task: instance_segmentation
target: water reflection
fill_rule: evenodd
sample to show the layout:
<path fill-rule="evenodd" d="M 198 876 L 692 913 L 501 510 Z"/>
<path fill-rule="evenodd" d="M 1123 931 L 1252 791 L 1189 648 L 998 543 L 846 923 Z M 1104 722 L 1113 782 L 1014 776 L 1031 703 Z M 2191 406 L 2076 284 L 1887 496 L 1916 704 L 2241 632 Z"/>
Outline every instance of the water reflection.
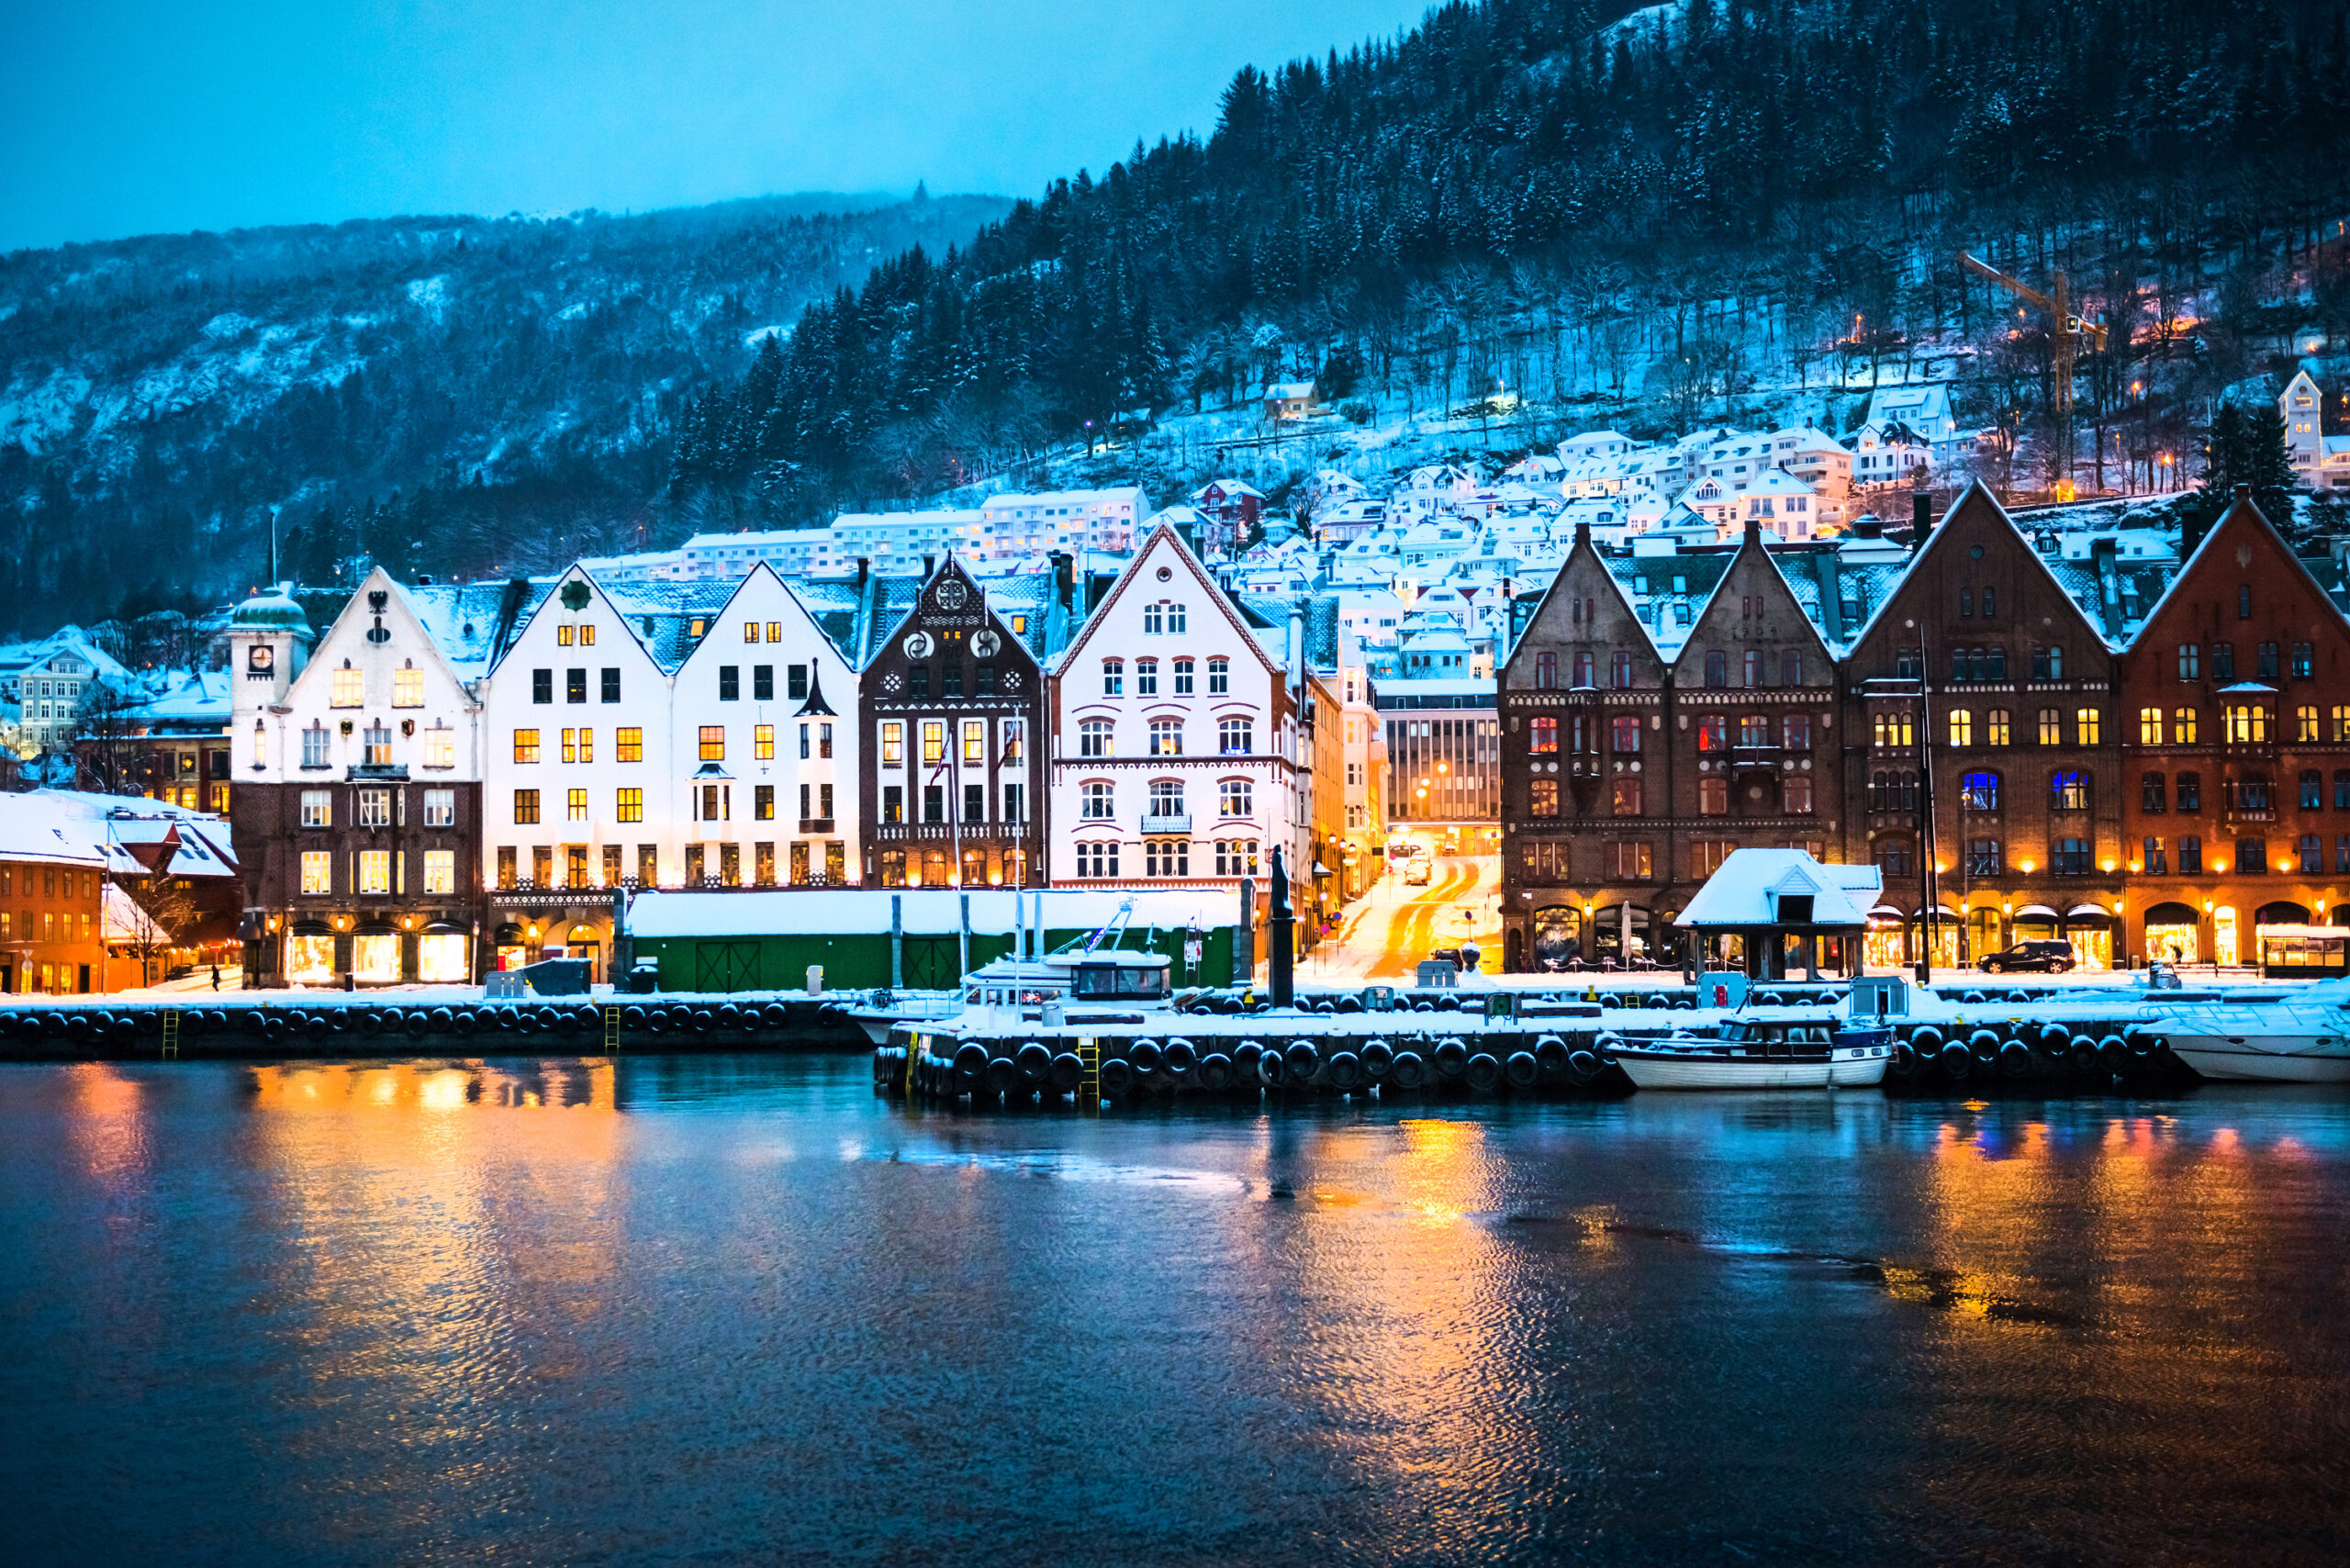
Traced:
<path fill-rule="evenodd" d="M 0 1540 L 9 1562 L 129 1558 L 372 1562 L 439 1557 L 898 1561 L 1779 1561 L 2315 1556 L 2349 1521 L 2336 1473 L 2350 1397 L 2339 1244 L 2350 1223 L 2350 1111 L 2322 1095 L 2207 1093 L 2173 1100 L 1888 1102 L 1877 1096 L 1643 1096 L 1605 1104 L 1168 1109 L 1091 1118 L 904 1111 L 870 1096 L 860 1061 L 678 1058 L 0 1069 L 0 1285 L 17 1342 L 0 1364 L 0 1469 L 16 1506 Z"/>

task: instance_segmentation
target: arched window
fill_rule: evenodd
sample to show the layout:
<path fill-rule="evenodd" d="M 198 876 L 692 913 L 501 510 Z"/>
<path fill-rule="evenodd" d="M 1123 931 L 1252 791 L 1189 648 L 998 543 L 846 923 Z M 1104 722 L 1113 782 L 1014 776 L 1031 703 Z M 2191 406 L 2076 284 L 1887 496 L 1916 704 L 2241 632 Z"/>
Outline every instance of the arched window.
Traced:
<path fill-rule="evenodd" d="M 2000 776 L 1995 772 L 1975 771 L 1962 775 L 1961 785 L 1962 806 L 1967 811 L 1981 812 L 1997 812 L 2001 809 L 1999 794 Z"/>
<path fill-rule="evenodd" d="M 2350 811 L 2350 769 L 2336 770 L 2333 776 L 2333 810 Z"/>
<path fill-rule="evenodd" d="M 1538 689 L 1556 689 L 1558 682 L 1558 656 L 1555 651 L 1545 650 L 1537 655 L 1535 664 L 1535 684 Z"/>

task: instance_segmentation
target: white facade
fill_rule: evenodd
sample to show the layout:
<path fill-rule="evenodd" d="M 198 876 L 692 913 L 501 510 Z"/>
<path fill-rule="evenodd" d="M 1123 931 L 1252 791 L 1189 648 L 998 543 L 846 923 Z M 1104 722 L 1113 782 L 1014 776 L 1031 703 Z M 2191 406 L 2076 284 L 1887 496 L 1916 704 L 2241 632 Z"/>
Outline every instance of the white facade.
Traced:
<path fill-rule="evenodd" d="M 1310 825 L 1299 818 L 1301 741 L 1288 673 L 1170 529 L 1156 531 L 1061 659 L 1053 677 L 1049 868 L 1054 884 L 1225 882 L 1265 874 L 1269 848 L 1281 844 L 1292 864 L 1310 841 Z"/>
<path fill-rule="evenodd" d="M 2315 489 L 2350 489 L 2350 434 L 2327 436 L 2324 432 L 2322 390 L 2305 370 L 2297 372 L 2278 398 L 2279 412 L 2285 420 L 2287 458 L 2298 481 Z"/>
<path fill-rule="evenodd" d="M 814 884 L 857 879 L 855 728 L 853 675 L 789 588 L 765 564 L 755 564 L 673 672 L 645 638 L 647 622 L 575 566 L 520 629 L 484 688 L 487 748 L 484 797 L 485 865 L 496 889 L 607 890 L 618 887 Z"/>
<path fill-rule="evenodd" d="M 28 757 L 44 749 L 62 751 L 70 747 L 80 730 L 83 711 L 102 689 L 129 690 L 130 672 L 93 643 L 78 627 L 69 626 L 45 639 L 0 650 L 0 727 L 6 729 L 8 743 Z"/>

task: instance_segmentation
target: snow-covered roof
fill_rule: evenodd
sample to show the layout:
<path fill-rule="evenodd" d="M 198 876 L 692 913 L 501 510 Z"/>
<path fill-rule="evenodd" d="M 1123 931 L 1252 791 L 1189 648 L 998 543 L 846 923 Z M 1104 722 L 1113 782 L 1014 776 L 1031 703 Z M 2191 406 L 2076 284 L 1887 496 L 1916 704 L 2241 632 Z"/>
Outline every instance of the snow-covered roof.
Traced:
<path fill-rule="evenodd" d="M 907 932 L 924 935 L 959 932 L 964 889 L 944 888 L 902 890 L 647 891 L 635 896 L 626 915 L 629 934 L 638 939 L 828 934 L 890 929 L 894 902 Z M 1047 930 L 1096 929 L 1111 922 L 1127 898 L 1135 903 L 1129 931 L 1181 930 L 1196 924 L 1203 931 L 1234 923 L 1237 903 L 1226 891 L 1110 891 L 1051 890 L 1029 895 L 1040 902 Z M 1002 936 L 1014 930 L 1013 891 L 1007 889 L 968 889 L 972 932 Z"/>
<path fill-rule="evenodd" d="M 1726 928 L 1782 924 L 1781 899 L 1806 896 L 1812 900 L 1810 919 L 1783 922 L 1790 924 L 1859 928 L 1865 925 L 1869 910 L 1882 890 L 1882 876 L 1875 866 L 1825 865 L 1800 849 L 1741 848 L 1733 851 L 1691 901 L 1675 923 L 1676 926 Z"/>

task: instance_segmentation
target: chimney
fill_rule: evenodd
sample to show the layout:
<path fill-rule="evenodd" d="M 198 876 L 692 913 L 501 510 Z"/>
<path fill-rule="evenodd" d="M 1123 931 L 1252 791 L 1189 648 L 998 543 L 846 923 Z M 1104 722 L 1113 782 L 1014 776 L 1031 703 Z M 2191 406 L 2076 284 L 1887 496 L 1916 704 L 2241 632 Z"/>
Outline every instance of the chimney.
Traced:
<path fill-rule="evenodd" d="M 1074 566 L 1072 555 L 1065 552 L 1055 551 L 1049 554 L 1054 574 L 1056 595 L 1063 611 L 1073 611 Z"/>
<path fill-rule="evenodd" d="M 923 580 L 927 581 L 934 573 L 935 566 L 935 557 L 926 554 L 923 558 Z"/>
<path fill-rule="evenodd" d="M 2252 487 L 2248 483 L 2236 485 L 2233 489 L 2233 499 L 2238 502 L 2246 502 L 2251 499 L 2252 492 Z"/>
<path fill-rule="evenodd" d="M 870 557 L 859 556 L 856 561 L 856 588 L 860 594 L 864 590 L 869 576 L 870 568 Z"/>
<path fill-rule="evenodd" d="M 1591 543 L 1591 533 L 1588 516 L 1578 517 L 1575 527 L 1573 547 L 1577 549 L 1588 548 Z"/>
<path fill-rule="evenodd" d="M 1913 511 L 1911 546 L 1913 553 L 1921 551 L 1933 525 L 1933 508 L 1931 493 L 1920 490 L 1913 493 Z"/>
<path fill-rule="evenodd" d="M 1302 690 L 1304 684 L 1304 614 L 1302 605 L 1292 601 L 1288 622 L 1287 653 L 1288 675 L 1292 690 Z"/>
<path fill-rule="evenodd" d="M 1873 513 L 1863 513 L 1853 519 L 1852 531 L 1855 537 L 1867 540 L 1882 540 L 1884 531 L 1882 520 Z"/>

